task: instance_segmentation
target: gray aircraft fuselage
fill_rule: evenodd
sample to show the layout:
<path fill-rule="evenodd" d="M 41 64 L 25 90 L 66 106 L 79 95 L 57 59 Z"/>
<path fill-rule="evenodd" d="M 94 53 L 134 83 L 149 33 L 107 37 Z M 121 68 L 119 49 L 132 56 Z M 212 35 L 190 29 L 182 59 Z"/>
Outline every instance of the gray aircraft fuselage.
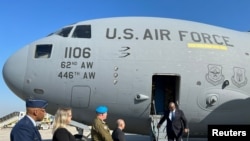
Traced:
<path fill-rule="evenodd" d="M 19 97 L 24 100 L 28 98 L 38 98 L 47 100 L 49 104 L 47 108 L 47 113 L 54 114 L 59 106 L 71 107 L 73 111 L 73 120 L 90 126 L 95 115 L 95 108 L 99 105 L 105 105 L 109 108 L 107 121 L 112 130 L 115 126 L 115 119 L 124 118 L 126 122 L 125 132 L 148 135 L 150 131 L 150 115 L 162 114 L 167 105 L 166 100 L 167 96 L 165 88 L 169 86 L 173 95 L 173 99 L 184 112 L 190 129 L 190 136 L 206 136 L 208 124 L 250 124 L 250 113 L 248 109 L 250 105 L 250 86 L 248 82 L 250 75 L 250 50 L 248 46 L 250 42 L 250 33 L 238 31 L 195 22 L 173 19 L 149 17 L 115 17 L 84 21 L 69 25 L 43 38 L 29 44 L 11 56 L 6 62 L 3 69 L 3 77 L 9 88 Z"/>

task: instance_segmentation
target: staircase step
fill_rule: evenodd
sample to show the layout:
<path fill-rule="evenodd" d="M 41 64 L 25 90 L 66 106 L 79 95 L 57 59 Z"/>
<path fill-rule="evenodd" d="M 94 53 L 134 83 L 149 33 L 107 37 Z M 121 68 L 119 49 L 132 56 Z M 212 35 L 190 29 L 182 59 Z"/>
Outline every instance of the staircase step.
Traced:
<path fill-rule="evenodd" d="M 155 141 L 166 141 L 166 124 L 167 122 L 165 121 L 158 130 L 157 127 L 157 125 L 163 115 L 152 115 L 150 116 L 151 120 L 151 127 L 153 134 L 155 138 Z"/>

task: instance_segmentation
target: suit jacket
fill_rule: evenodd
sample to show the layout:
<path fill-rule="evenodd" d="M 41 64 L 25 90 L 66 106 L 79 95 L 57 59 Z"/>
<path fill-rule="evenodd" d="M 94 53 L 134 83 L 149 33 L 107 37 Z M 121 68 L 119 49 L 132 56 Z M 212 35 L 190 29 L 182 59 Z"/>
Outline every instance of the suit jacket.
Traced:
<path fill-rule="evenodd" d="M 166 119 L 167 121 L 167 133 L 168 135 L 172 133 L 171 131 L 174 131 L 175 135 L 178 137 L 183 135 L 183 132 L 184 128 L 187 128 L 187 121 L 184 114 L 182 110 L 178 109 L 176 109 L 175 112 L 175 117 L 173 121 L 169 118 L 169 114 L 172 112 L 169 110 L 165 112 L 163 117 L 160 119 L 159 124 L 162 124 Z"/>
<path fill-rule="evenodd" d="M 113 130 L 112 135 L 113 141 L 125 141 L 125 135 L 123 131 L 119 128 L 115 128 L 115 130 Z"/>
<path fill-rule="evenodd" d="M 41 136 L 38 130 L 34 125 L 30 119 L 26 116 L 25 116 L 12 128 L 10 136 L 11 140 L 12 141 L 42 141 Z"/>

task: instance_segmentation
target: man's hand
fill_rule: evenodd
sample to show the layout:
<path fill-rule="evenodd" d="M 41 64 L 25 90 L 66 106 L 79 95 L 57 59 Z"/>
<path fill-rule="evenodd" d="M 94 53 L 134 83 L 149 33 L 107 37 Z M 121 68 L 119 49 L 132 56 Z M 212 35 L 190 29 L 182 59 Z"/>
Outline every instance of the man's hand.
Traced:
<path fill-rule="evenodd" d="M 187 129 L 186 127 L 184 130 L 185 133 L 188 133 L 189 131 L 188 127 Z"/>

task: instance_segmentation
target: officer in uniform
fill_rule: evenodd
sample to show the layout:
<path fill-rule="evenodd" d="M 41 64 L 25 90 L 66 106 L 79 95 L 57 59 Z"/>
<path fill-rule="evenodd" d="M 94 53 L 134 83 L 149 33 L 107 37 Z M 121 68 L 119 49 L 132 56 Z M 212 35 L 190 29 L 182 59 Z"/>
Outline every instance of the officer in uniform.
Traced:
<path fill-rule="evenodd" d="M 104 120 L 107 118 L 107 114 L 108 108 L 105 106 L 98 106 L 96 109 L 96 115 L 97 115 L 93 122 L 91 130 L 91 135 L 92 141 L 113 141 L 112 137 L 110 133 L 110 130 L 108 126 L 105 122 Z"/>
<path fill-rule="evenodd" d="M 26 116 L 23 117 L 12 129 L 10 135 L 10 140 L 13 141 L 42 141 L 41 136 L 36 126 L 36 121 L 42 121 L 46 113 L 45 109 L 48 104 L 46 101 L 42 100 L 39 100 L 29 99 L 27 100 L 26 101 Z"/>

